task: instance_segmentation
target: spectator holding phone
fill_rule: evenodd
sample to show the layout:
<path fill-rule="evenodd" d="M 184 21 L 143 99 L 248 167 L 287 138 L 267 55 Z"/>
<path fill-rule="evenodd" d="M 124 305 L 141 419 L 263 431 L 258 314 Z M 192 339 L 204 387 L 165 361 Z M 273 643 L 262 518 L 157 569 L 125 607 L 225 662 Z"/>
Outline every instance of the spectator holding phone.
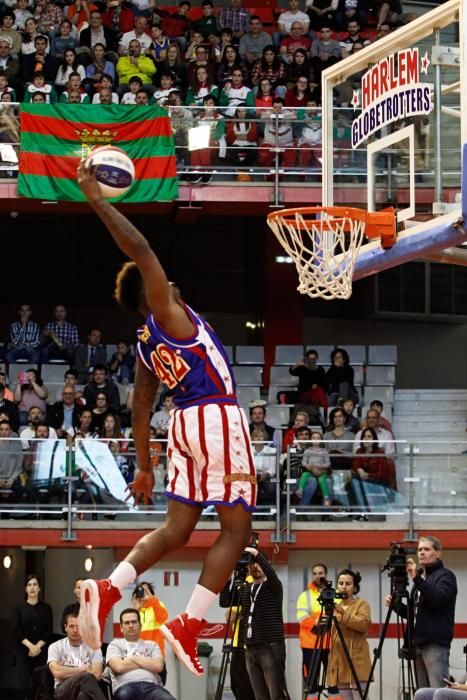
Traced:
<path fill-rule="evenodd" d="M 48 395 L 48 390 L 44 385 L 38 370 L 30 368 L 25 372 L 19 372 L 17 375 L 17 382 L 14 395 L 20 414 L 20 425 L 27 425 L 28 421 L 28 414 L 31 407 L 39 407 L 44 415 L 46 408 L 46 402 Z"/>

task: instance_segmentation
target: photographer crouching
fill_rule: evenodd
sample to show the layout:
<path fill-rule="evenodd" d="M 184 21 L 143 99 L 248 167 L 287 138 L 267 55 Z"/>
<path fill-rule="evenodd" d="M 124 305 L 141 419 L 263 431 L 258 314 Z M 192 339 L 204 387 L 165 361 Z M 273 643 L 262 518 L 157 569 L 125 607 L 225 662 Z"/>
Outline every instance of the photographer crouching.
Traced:
<path fill-rule="evenodd" d="M 457 584 L 455 574 L 446 568 L 441 560 L 442 546 L 438 538 L 431 536 L 420 537 L 417 550 L 419 565 L 418 569 L 415 560 L 408 558 L 406 562 L 407 575 L 412 578 L 413 584 L 408 605 L 412 607 L 410 618 L 415 620 L 412 637 L 415 655 L 415 664 L 417 688 L 442 688 L 446 683 L 442 680 L 449 677 L 449 654 L 454 632 L 455 606 L 457 591 Z M 394 608 L 401 617 L 407 618 L 407 605 L 400 603 Z M 386 596 L 386 605 L 390 606 L 392 600 L 391 596 Z"/>
<path fill-rule="evenodd" d="M 249 568 L 251 579 L 247 579 L 248 584 L 242 589 L 241 604 L 242 625 L 244 629 L 246 665 L 256 700 L 290 700 L 286 684 L 285 670 L 286 656 L 283 616 L 283 591 L 282 584 L 270 562 L 264 554 L 253 547 L 248 547 L 244 550 L 252 556 Z"/>

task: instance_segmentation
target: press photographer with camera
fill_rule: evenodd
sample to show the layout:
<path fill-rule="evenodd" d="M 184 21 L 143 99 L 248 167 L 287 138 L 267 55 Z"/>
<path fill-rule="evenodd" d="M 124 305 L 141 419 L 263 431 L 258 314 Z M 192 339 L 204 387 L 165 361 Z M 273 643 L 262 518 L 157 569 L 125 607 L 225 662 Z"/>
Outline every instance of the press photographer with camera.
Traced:
<path fill-rule="evenodd" d="M 249 553 L 252 560 L 248 569 L 253 581 L 242 589 L 241 604 L 241 613 L 245 630 L 246 665 L 256 700 L 290 700 L 286 684 L 285 670 L 286 656 L 283 616 L 283 589 L 282 584 L 270 562 L 265 555 L 254 547 L 248 547 L 244 550 Z"/>
<path fill-rule="evenodd" d="M 135 587 L 131 599 L 131 604 L 134 609 L 138 610 L 141 623 L 140 638 L 146 640 L 150 640 L 157 643 L 163 655 L 165 647 L 165 639 L 159 629 L 166 621 L 168 617 L 168 612 L 166 607 L 157 597 L 153 586 L 150 582 L 144 581 Z"/>
<path fill-rule="evenodd" d="M 367 638 L 368 632 L 371 622 L 371 614 L 370 607 L 367 601 L 356 596 L 360 590 L 361 577 L 359 573 L 346 568 L 340 571 L 337 578 L 337 594 L 343 598 L 334 606 L 334 618 L 338 623 L 354 670 L 362 691 L 365 691 L 371 667 L 370 653 Z M 327 683 L 329 690 L 329 697 L 338 694 L 342 700 L 360 700 L 360 696 L 339 634 L 335 624 L 333 623 L 327 673 Z"/>
<path fill-rule="evenodd" d="M 457 593 L 457 582 L 454 573 L 445 567 L 442 561 L 442 546 L 440 540 L 433 536 L 422 536 L 419 541 L 417 551 L 419 567 L 411 557 L 406 559 L 406 570 L 413 583 L 409 600 L 412 610 L 408 611 L 406 605 L 401 603 L 396 605 L 395 610 L 402 617 L 407 618 L 408 612 L 412 613 L 410 617 L 415 620 L 412 637 L 415 655 L 415 664 L 417 688 L 442 688 L 445 684 L 443 679 L 449 678 L 449 654 L 454 632 L 455 608 Z M 385 600 L 387 606 L 391 606 L 392 598 L 389 594 Z"/>

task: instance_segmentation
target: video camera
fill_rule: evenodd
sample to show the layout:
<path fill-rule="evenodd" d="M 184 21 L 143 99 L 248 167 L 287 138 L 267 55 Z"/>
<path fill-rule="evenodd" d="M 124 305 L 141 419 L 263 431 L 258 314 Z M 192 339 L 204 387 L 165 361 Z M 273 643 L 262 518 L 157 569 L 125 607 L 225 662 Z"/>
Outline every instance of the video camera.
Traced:
<path fill-rule="evenodd" d="M 253 559 L 252 555 L 249 552 L 243 551 L 235 566 L 235 578 L 244 580 L 248 574 L 248 566 L 252 563 Z M 257 549 L 259 542 L 259 532 L 252 532 L 250 542 L 248 546 Z"/>
<path fill-rule="evenodd" d="M 400 543 L 394 541 L 390 543 L 390 553 L 385 565 L 382 569 L 382 572 L 387 571 L 391 581 L 391 591 L 401 592 L 405 592 L 409 584 L 409 581 L 406 567 L 407 565 L 407 557 L 410 552 Z"/>
<path fill-rule="evenodd" d="M 321 576 L 320 583 L 323 587 L 319 596 L 317 599 L 318 602 L 327 614 L 329 614 L 333 612 L 335 605 L 335 599 L 345 599 L 348 597 L 346 592 L 338 593 L 334 587 L 333 589 L 332 581 L 328 580 Z"/>

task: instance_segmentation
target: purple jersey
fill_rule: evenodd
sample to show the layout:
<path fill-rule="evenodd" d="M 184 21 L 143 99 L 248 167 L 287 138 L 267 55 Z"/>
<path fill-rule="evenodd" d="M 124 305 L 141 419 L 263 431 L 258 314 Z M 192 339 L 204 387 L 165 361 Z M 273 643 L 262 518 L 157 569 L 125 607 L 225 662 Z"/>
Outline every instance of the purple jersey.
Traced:
<path fill-rule="evenodd" d="M 206 404 L 237 404 L 236 389 L 235 382 L 225 350 L 219 338 L 205 321 L 186 305 L 183 305 L 194 326 L 194 334 L 188 338 L 178 339 L 171 337 L 157 321 L 152 313 L 148 314 L 145 325 L 138 329 L 137 353 L 142 361 L 150 371 L 154 372 L 165 385 L 174 392 L 173 401 L 177 407 L 184 408 Z"/>

